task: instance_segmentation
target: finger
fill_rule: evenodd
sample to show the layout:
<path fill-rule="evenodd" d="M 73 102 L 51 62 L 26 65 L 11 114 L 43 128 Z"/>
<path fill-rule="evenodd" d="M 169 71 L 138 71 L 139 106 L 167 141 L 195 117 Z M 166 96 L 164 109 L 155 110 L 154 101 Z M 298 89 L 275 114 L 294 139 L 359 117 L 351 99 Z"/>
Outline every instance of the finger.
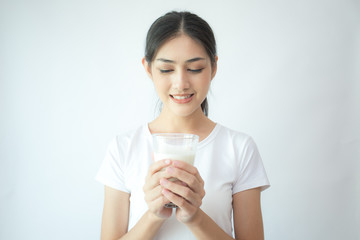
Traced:
<path fill-rule="evenodd" d="M 173 177 L 174 177 L 185 183 L 195 192 L 201 193 L 203 189 L 203 184 L 197 180 L 196 176 L 195 176 L 188 172 L 178 168 L 172 167 L 168 167 L 165 172 L 166 172 Z"/>
<path fill-rule="evenodd" d="M 199 182 L 203 182 L 203 180 L 200 175 L 196 167 L 194 167 L 194 166 L 182 161 L 174 160 L 172 165 L 178 168 L 182 169 L 195 176 L 199 181 Z"/>
<path fill-rule="evenodd" d="M 156 172 L 152 175 L 147 177 L 145 183 L 143 187 L 143 191 L 146 192 L 147 192 L 155 188 L 160 185 L 160 179 L 163 178 L 172 178 L 171 173 L 170 173 L 166 171 L 159 171 L 157 172 Z"/>
<path fill-rule="evenodd" d="M 158 173 L 156 173 L 152 175 L 147 177 L 145 181 L 145 183 L 143 187 L 143 190 L 145 193 L 150 191 L 155 188 L 159 185 L 159 181 L 161 177 Z"/>
<path fill-rule="evenodd" d="M 167 204 L 171 202 L 170 200 L 165 197 L 162 193 L 162 191 L 160 196 L 156 198 L 152 201 L 147 204 L 149 204 L 149 208 L 157 209 L 162 208 L 164 208 L 165 204 Z"/>
<path fill-rule="evenodd" d="M 151 202 L 158 198 L 162 196 L 162 191 L 163 187 L 159 185 L 158 186 L 145 193 L 145 194 L 144 198 L 147 203 Z"/>
<path fill-rule="evenodd" d="M 167 215 L 168 218 L 170 216 L 172 211 L 171 209 L 165 210 L 165 205 L 170 203 L 170 200 L 169 200 L 163 195 L 153 201 L 149 203 L 148 202 L 148 207 L 151 212 L 153 212 L 158 215 Z"/>
<path fill-rule="evenodd" d="M 175 183 L 185 187 L 189 187 L 186 183 L 177 179 L 175 179 L 175 181 L 168 179 L 171 181 Z"/>
<path fill-rule="evenodd" d="M 148 175 L 152 175 L 157 172 L 164 168 L 165 167 L 169 166 L 172 162 L 171 160 L 167 159 L 162 159 L 164 160 L 160 160 L 153 163 L 150 167 L 148 173 Z"/>
<path fill-rule="evenodd" d="M 156 174 L 164 171 L 159 171 L 170 165 L 171 164 L 171 160 L 165 159 L 153 163 L 150 167 L 148 171 L 143 189 L 145 191 L 152 189 L 158 185 L 159 185 L 159 181 L 162 176 Z"/>
<path fill-rule="evenodd" d="M 190 188 L 182 185 L 175 182 L 170 181 L 166 179 L 161 179 L 160 182 L 161 186 L 165 188 L 164 189 L 168 190 L 177 195 L 185 199 L 193 205 L 197 207 L 201 206 L 202 202 L 202 197 L 198 194 L 194 193 Z"/>
<path fill-rule="evenodd" d="M 187 200 L 182 197 L 177 195 L 166 189 L 163 189 L 162 192 L 166 199 L 167 199 L 183 210 L 187 211 L 185 212 L 190 212 L 194 210 L 195 207 L 190 204 Z"/>

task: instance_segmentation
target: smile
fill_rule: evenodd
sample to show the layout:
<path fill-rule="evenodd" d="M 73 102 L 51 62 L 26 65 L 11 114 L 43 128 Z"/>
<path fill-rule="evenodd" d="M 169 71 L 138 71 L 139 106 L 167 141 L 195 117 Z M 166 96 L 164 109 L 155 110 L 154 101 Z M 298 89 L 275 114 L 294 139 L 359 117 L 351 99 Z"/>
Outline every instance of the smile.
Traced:
<path fill-rule="evenodd" d="M 178 104 L 182 104 L 189 103 L 192 99 L 194 95 L 195 94 L 190 94 L 186 95 L 180 94 L 182 95 L 170 95 L 171 98 L 174 102 Z"/>
<path fill-rule="evenodd" d="M 195 94 L 192 94 L 188 95 L 180 95 L 182 96 L 176 95 L 178 96 L 174 95 L 169 95 L 175 99 L 179 100 L 184 99 L 186 99 L 191 97 Z"/>

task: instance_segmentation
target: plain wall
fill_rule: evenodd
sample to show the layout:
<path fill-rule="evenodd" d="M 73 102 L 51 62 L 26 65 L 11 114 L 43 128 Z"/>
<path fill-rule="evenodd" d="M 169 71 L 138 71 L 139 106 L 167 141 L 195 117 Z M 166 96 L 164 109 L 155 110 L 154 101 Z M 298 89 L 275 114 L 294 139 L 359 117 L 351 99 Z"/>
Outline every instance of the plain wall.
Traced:
<path fill-rule="evenodd" d="M 360 1 L 343 0 L 267 1 L 149 1 L 62 1 L 58 0 L 48 1 L 0 0 L 0 239 L 99 239 L 103 199 L 103 186 L 93 180 L 105 154 L 106 148 L 113 136 L 150 121 L 156 116 L 156 93 L 141 64 L 146 33 L 151 23 L 159 16 L 170 10 L 190 10 L 207 20 L 214 30 L 218 44 L 218 73 L 213 81 L 209 95 L 210 118 L 230 128 L 250 134 L 257 141 L 272 187 L 262 193 L 262 206 L 266 240 L 318 240 L 359 239 L 360 213 L 359 161 L 360 157 L 360 67 Z"/>

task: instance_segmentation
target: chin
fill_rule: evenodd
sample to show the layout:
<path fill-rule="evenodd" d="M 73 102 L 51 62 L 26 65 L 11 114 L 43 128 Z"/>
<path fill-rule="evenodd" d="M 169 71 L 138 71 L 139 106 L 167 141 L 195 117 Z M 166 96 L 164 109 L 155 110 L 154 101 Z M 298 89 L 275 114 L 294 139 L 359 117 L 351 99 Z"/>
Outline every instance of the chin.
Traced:
<path fill-rule="evenodd" d="M 173 111 L 172 111 L 174 115 L 181 117 L 188 117 L 195 114 L 198 110 L 202 111 L 200 106 L 199 108 L 195 109 L 173 109 Z"/>

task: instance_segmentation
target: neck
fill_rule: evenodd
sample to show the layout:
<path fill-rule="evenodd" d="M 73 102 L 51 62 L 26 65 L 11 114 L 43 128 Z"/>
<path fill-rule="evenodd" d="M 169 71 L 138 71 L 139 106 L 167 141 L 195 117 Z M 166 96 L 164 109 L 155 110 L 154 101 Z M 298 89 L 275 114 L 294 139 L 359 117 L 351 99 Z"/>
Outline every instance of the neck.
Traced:
<path fill-rule="evenodd" d="M 181 116 L 175 115 L 163 109 L 158 118 L 157 118 L 149 124 L 149 130 L 153 133 L 188 133 L 200 135 L 200 139 L 204 139 L 212 130 L 215 126 L 215 123 L 205 116 L 200 107 L 199 109 L 192 114 L 188 116 Z"/>

